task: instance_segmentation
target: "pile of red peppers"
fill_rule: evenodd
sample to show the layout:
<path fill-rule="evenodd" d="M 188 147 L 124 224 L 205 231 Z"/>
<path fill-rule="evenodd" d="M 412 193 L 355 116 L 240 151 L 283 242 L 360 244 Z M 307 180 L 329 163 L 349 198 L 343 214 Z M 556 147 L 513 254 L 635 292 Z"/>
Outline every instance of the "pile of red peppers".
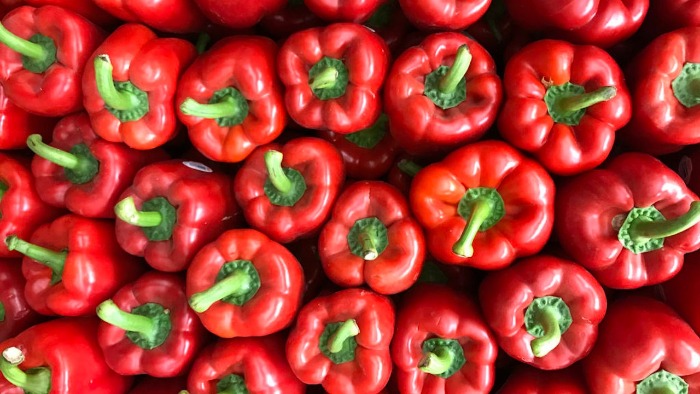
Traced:
<path fill-rule="evenodd" d="M 700 231 L 700 0 L 0 0 L 0 394 L 487 394 L 700 394 Z"/>

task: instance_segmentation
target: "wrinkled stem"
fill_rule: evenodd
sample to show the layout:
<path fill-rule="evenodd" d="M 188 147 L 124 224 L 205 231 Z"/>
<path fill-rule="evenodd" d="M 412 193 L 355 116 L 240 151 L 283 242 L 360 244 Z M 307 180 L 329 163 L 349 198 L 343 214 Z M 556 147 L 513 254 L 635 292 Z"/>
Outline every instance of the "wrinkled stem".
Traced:
<path fill-rule="evenodd" d="M 429 352 L 424 355 L 418 366 L 423 372 L 435 375 L 439 375 L 445 373 L 452 365 L 454 361 L 455 355 L 447 349 L 439 348 L 434 352 Z"/>
<path fill-rule="evenodd" d="M 96 313 L 99 318 L 109 324 L 130 332 L 136 332 L 151 340 L 157 335 L 158 328 L 154 323 L 153 319 L 146 316 L 139 315 L 123 311 L 109 298 L 97 306 Z"/>
<path fill-rule="evenodd" d="M 605 86 L 607 87 L 602 87 L 592 92 L 590 92 L 579 95 L 569 97 L 561 98 L 557 101 L 557 109 L 563 112 L 574 112 L 579 110 L 588 108 L 596 104 L 612 99 L 616 95 L 617 91 L 616 87 L 612 86 Z"/>
<path fill-rule="evenodd" d="M 282 167 L 283 154 L 279 151 L 269 150 L 264 155 L 264 159 L 269 178 L 272 184 L 277 190 L 283 194 L 289 193 L 292 188 L 292 183 L 285 173 Z"/>
<path fill-rule="evenodd" d="M 537 317 L 539 322 L 544 330 L 545 334 L 542 336 L 531 341 L 531 348 L 535 357 L 544 357 L 559 345 L 562 335 L 559 324 L 559 319 L 560 317 L 555 308 L 547 307 L 540 311 Z"/>
<path fill-rule="evenodd" d="M 452 251 L 459 256 L 466 257 L 470 257 L 474 255 L 473 242 L 481 226 L 490 215 L 492 210 L 492 205 L 487 199 L 479 198 L 474 201 L 470 218 L 465 228 L 457 242 L 453 246 Z"/>
<path fill-rule="evenodd" d="M 198 102 L 191 98 L 186 98 L 181 105 L 180 108 L 183 114 L 193 116 L 209 119 L 215 119 L 235 116 L 239 109 L 236 105 L 234 99 L 230 98 L 220 102 L 211 104 L 203 104 Z"/>
<path fill-rule="evenodd" d="M 215 283 L 213 286 L 206 290 L 192 295 L 189 302 L 192 309 L 197 312 L 201 313 L 209 309 L 215 303 L 227 297 L 248 292 L 251 288 L 251 277 L 246 271 L 240 270 L 235 272 L 223 279 Z"/>
<path fill-rule="evenodd" d="M 21 38 L 7 30 L 1 23 L 0 26 L 0 42 L 2 43 L 14 51 L 29 58 L 41 60 L 45 59 L 48 55 L 47 51 L 40 45 Z"/>
<path fill-rule="evenodd" d="M 21 239 L 13 235 L 7 237 L 5 242 L 9 251 L 14 250 L 50 268 L 57 276 L 61 276 L 64 268 L 67 252 L 58 252 L 36 245 L 32 244 Z"/>
<path fill-rule="evenodd" d="M 339 73 L 337 69 L 333 67 L 328 67 L 315 76 L 311 82 L 310 87 L 315 90 L 316 89 L 324 89 L 329 88 L 335 86 Z"/>
<path fill-rule="evenodd" d="M 121 220 L 132 225 L 140 227 L 155 227 L 161 224 L 163 219 L 162 216 L 159 212 L 151 211 L 139 211 L 135 205 L 134 197 L 127 197 L 116 204 L 114 208 L 115 215 Z"/>
<path fill-rule="evenodd" d="M 343 345 L 346 340 L 352 337 L 359 335 L 360 332 L 359 327 L 354 319 L 349 319 L 342 324 L 328 339 L 328 348 L 331 353 L 338 353 L 343 349 Z"/>
<path fill-rule="evenodd" d="M 129 110 L 137 107 L 139 103 L 137 97 L 131 93 L 118 91 L 115 87 L 112 74 L 113 67 L 108 55 L 99 55 L 95 57 L 94 65 L 97 89 L 102 99 L 108 106 L 118 110 Z"/>
<path fill-rule="evenodd" d="M 443 93 L 449 93 L 454 91 L 457 87 L 459 83 L 465 76 L 472 60 L 472 56 L 468 49 L 467 45 L 462 45 L 458 50 L 453 64 L 449 69 L 449 70 L 440 81 L 439 86 L 439 90 Z"/>
<path fill-rule="evenodd" d="M 373 239 L 370 234 L 365 231 L 360 231 L 360 240 L 362 247 L 362 256 L 364 260 L 371 261 L 376 259 L 379 255 L 378 251 Z"/>
<path fill-rule="evenodd" d="M 78 157 L 68 152 L 58 149 L 46 144 L 42 140 L 42 136 L 38 134 L 32 134 L 27 139 L 27 145 L 32 152 L 45 159 L 59 166 L 70 169 L 74 169 L 78 166 L 80 161 Z"/>
<path fill-rule="evenodd" d="M 51 380 L 50 371 L 44 368 L 33 373 L 28 373 L 20 369 L 18 365 L 24 361 L 24 356 L 21 350 L 15 347 L 11 347 L 3 350 L 0 360 L 0 371 L 7 381 L 28 393 L 39 394 L 45 394 L 49 393 Z"/>
<path fill-rule="evenodd" d="M 659 221 L 637 221 L 632 224 L 629 230 L 629 234 L 635 242 L 642 241 L 650 239 L 663 238 L 678 234 L 686 230 L 700 222 L 700 201 L 693 201 L 690 206 L 689 211 L 683 215 L 671 220 Z"/>

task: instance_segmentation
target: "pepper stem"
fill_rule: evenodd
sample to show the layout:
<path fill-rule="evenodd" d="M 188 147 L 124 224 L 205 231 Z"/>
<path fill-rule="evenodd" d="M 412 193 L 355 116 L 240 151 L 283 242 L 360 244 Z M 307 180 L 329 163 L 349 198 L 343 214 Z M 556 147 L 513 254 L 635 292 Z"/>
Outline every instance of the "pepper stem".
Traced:
<path fill-rule="evenodd" d="M 5 193 L 9 190 L 9 186 L 4 182 L 0 181 L 0 202 L 4 196 Z"/>
<path fill-rule="evenodd" d="M 468 49 L 467 45 L 461 45 L 458 50 L 453 64 L 439 82 L 438 88 L 441 93 L 451 93 L 456 89 L 459 83 L 465 76 L 472 60 L 472 56 Z"/>
<path fill-rule="evenodd" d="M 97 306 L 96 313 L 99 318 L 109 324 L 130 332 L 136 332 L 142 335 L 149 340 L 154 340 L 158 332 L 158 327 L 150 317 L 126 312 L 122 310 L 109 298 Z"/>
<path fill-rule="evenodd" d="M 412 161 L 403 159 L 397 163 L 397 167 L 403 172 L 412 177 L 415 177 L 419 171 L 423 169 L 423 167 Z"/>
<path fill-rule="evenodd" d="M 41 60 L 46 59 L 49 54 L 41 45 L 32 42 L 28 40 L 23 39 L 12 33 L 8 30 L 0 23 L 0 42 L 2 43 L 14 51 L 24 56 L 32 59 Z"/>
<path fill-rule="evenodd" d="M 559 345 L 562 334 L 560 328 L 560 316 L 556 308 L 552 307 L 544 307 L 538 314 L 537 318 L 539 322 L 544 330 L 544 335 L 531 341 L 531 348 L 535 357 L 544 357 Z"/>
<path fill-rule="evenodd" d="M 613 86 L 605 86 L 594 91 L 577 95 L 567 97 L 563 97 L 557 100 L 556 105 L 558 110 L 562 112 L 569 113 L 588 108 L 596 104 L 612 99 L 617 94 L 617 88 Z"/>
<path fill-rule="evenodd" d="M 469 221 L 457 242 L 453 246 L 452 251 L 459 256 L 466 257 L 471 257 L 474 252 L 472 244 L 481 226 L 491 214 L 493 206 L 488 199 L 482 198 L 478 198 L 474 200 Z"/>
<path fill-rule="evenodd" d="M 67 252 L 57 252 L 25 241 L 16 236 L 12 235 L 6 238 L 5 240 L 8 250 L 12 251 L 14 250 L 50 268 L 56 276 L 61 276 L 64 268 Z"/>
<path fill-rule="evenodd" d="M 343 349 L 343 345 L 346 340 L 352 337 L 359 335 L 360 331 L 359 327 L 354 319 L 350 319 L 342 323 L 338 328 L 328 339 L 328 350 L 332 353 L 338 353 Z"/>
<path fill-rule="evenodd" d="M 693 201 L 687 213 L 673 220 L 657 221 L 645 221 L 639 220 L 632 223 L 629 230 L 629 234 L 634 242 L 644 242 L 644 240 L 670 237 L 686 230 L 700 222 L 700 201 Z"/>
<path fill-rule="evenodd" d="M 366 231 L 361 231 L 359 235 L 361 246 L 362 244 L 362 259 L 370 261 L 375 260 L 379 255 L 378 251 L 372 236 Z"/>
<path fill-rule="evenodd" d="M 235 117 L 239 110 L 235 103 L 234 99 L 229 97 L 217 103 L 205 104 L 200 103 L 193 99 L 188 97 L 183 102 L 180 106 L 180 109 L 183 114 L 208 119 L 214 119 L 230 117 Z"/>
<path fill-rule="evenodd" d="M 128 92 L 120 91 L 116 89 L 112 75 L 113 69 L 109 56 L 105 54 L 95 56 L 94 64 L 96 83 L 97 89 L 101 97 L 107 106 L 117 110 L 129 110 L 133 109 L 139 105 L 139 100 L 135 95 Z"/>
<path fill-rule="evenodd" d="M 205 312 L 215 303 L 227 297 L 246 293 L 252 288 L 252 281 L 250 275 L 244 270 L 235 270 L 232 274 L 217 282 L 213 286 L 206 290 L 192 295 L 189 301 L 190 307 L 195 311 L 199 313 Z"/>
<path fill-rule="evenodd" d="M 24 361 L 24 355 L 20 349 L 16 347 L 10 347 L 3 350 L 0 360 L 0 371 L 7 381 L 29 393 L 40 394 L 46 394 L 50 392 L 51 376 L 51 372 L 45 368 L 41 368 L 29 373 L 20 369 L 18 365 Z"/>
<path fill-rule="evenodd" d="M 39 156 L 59 166 L 70 169 L 74 169 L 78 167 L 80 160 L 78 157 L 70 153 L 53 147 L 47 144 L 43 143 L 41 134 L 32 134 L 27 139 L 26 143 L 30 150 Z"/>
<path fill-rule="evenodd" d="M 451 352 L 443 347 L 438 347 L 435 352 L 427 352 L 418 364 L 419 369 L 426 373 L 434 375 L 440 375 L 448 371 L 454 362 L 455 354 Z"/>
<path fill-rule="evenodd" d="M 280 151 L 270 150 L 264 154 L 264 159 L 269 178 L 272 184 L 280 193 L 285 194 L 290 192 L 293 186 L 291 181 L 284 172 L 282 165 L 283 155 Z"/>
<path fill-rule="evenodd" d="M 0 323 L 1 323 L 5 320 L 6 312 L 4 305 L 0 300 Z"/>
<path fill-rule="evenodd" d="M 700 98 L 700 77 L 697 77 L 692 79 L 689 83 L 689 91 L 692 96 L 696 98 Z"/>
<path fill-rule="evenodd" d="M 328 67 L 316 75 L 310 83 L 311 90 L 324 89 L 332 87 L 336 85 L 336 81 L 339 75 L 339 73 L 337 69 L 333 67 Z"/>
<path fill-rule="evenodd" d="M 162 216 L 159 212 L 151 211 L 139 211 L 135 205 L 133 197 L 129 196 L 117 203 L 114 208 L 115 215 L 121 220 L 135 226 L 142 227 L 156 227 L 160 225 L 163 219 Z"/>

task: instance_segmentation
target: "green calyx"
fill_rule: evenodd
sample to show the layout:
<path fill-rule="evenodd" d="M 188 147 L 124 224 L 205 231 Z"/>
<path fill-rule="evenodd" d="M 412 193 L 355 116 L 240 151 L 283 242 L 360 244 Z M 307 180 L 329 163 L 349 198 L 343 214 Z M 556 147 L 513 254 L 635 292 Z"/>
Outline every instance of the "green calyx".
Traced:
<path fill-rule="evenodd" d="M 314 95 L 321 100 L 335 99 L 344 95 L 349 81 L 349 77 L 348 70 L 342 60 L 328 57 L 324 57 L 311 68 L 308 73 L 309 77 L 308 82 Z"/>
<path fill-rule="evenodd" d="M 411 177 L 415 177 L 418 173 L 423 167 L 416 163 L 410 160 L 402 159 L 397 164 L 398 169 Z"/>
<path fill-rule="evenodd" d="M 56 62 L 56 55 L 57 49 L 54 41 L 47 36 L 39 34 L 35 34 L 27 40 L 21 38 L 12 33 L 0 23 L 0 42 L 21 55 L 22 62 L 24 69 L 34 73 L 43 73 L 52 65 Z"/>
<path fill-rule="evenodd" d="M 374 260 L 385 250 L 388 245 L 388 236 L 386 227 L 377 217 L 372 217 L 357 220 L 349 231 L 347 238 L 348 245 L 351 253 L 368 261 Z"/>
<path fill-rule="evenodd" d="M 672 220 L 666 220 L 664 216 L 654 207 L 638 208 L 633 208 L 628 214 L 618 232 L 618 238 L 624 247 L 636 254 L 644 253 L 658 249 L 663 248 L 664 238 L 676 235 L 692 227 L 700 222 L 700 201 L 694 201 L 691 204 L 688 212 Z"/>
<path fill-rule="evenodd" d="M 433 338 L 424 341 L 422 346 L 423 356 L 418 366 L 421 371 L 446 379 L 452 376 L 463 367 L 466 362 L 463 349 L 461 345 L 458 341 L 451 339 Z"/>
<path fill-rule="evenodd" d="M 350 319 L 343 322 L 338 322 L 327 324 L 319 338 L 319 348 L 321 352 L 335 364 L 340 364 L 354 360 L 355 356 L 355 351 L 357 347 L 357 342 L 355 338 L 360 332 L 358 325 L 354 319 Z"/>
<path fill-rule="evenodd" d="M 378 145 L 387 134 L 388 126 L 388 116 L 382 113 L 375 123 L 371 126 L 365 129 L 345 135 L 345 139 L 362 148 L 367 149 L 372 149 Z"/>
<path fill-rule="evenodd" d="M 217 382 L 216 389 L 216 394 L 248 394 L 249 392 L 245 384 L 245 380 L 242 376 L 235 374 L 229 374 L 224 377 Z"/>
<path fill-rule="evenodd" d="M 29 369 L 25 371 L 18 367 L 24 360 L 24 355 L 21 349 L 14 347 L 10 347 L 3 350 L 0 359 L 0 371 L 6 380 L 15 386 L 23 389 L 26 394 L 48 394 L 51 389 L 51 371 L 47 368 L 41 367 Z"/>
<path fill-rule="evenodd" d="M 59 166 L 63 167 L 66 178 L 73 184 L 84 184 L 92 181 L 99 171 L 99 162 L 92 153 L 86 144 L 82 143 L 74 145 L 69 153 L 46 144 L 42 140 L 42 136 L 38 134 L 32 134 L 27 139 L 27 146 L 37 155 Z"/>
<path fill-rule="evenodd" d="M 136 345 L 144 349 L 149 350 L 153 349 L 163 344 L 170 334 L 172 327 L 169 311 L 159 304 L 153 303 L 147 303 L 134 308 L 129 312 L 123 311 L 111 300 L 106 300 L 97 307 L 96 312 L 97 316 L 102 320 L 112 325 L 120 328 L 126 331 L 126 336 Z"/>
<path fill-rule="evenodd" d="M 612 99 L 617 94 L 617 89 L 613 86 L 608 86 L 602 87 L 592 92 L 586 93 L 583 86 L 567 82 L 561 85 L 553 85 L 548 87 L 544 98 L 548 111 L 554 122 L 572 126 L 577 126 L 586 112 L 586 109 L 596 104 Z"/>
<path fill-rule="evenodd" d="M 369 27 L 375 30 L 382 29 L 388 27 L 392 16 L 395 11 L 396 13 L 396 5 L 394 1 L 388 1 L 379 6 L 366 22 L 364 24 Z"/>
<path fill-rule="evenodd" d="M 55 284 L 61 281 L 66 259 L 68 252 L 64 250 L 64 251 L 57 252 L 25 241 L 12 234 L 5 239 L 5 243 L 9 251 L 16 251 L 41 264 L 44 265 L 52 270 L 52 276 L 51 285 Z"/>
<path fill-rule="evenodd" d="M 209 119 L 215 119 L 217 123 L 220 127 L 231 127 L 243 123 L 249 112 L 249 107 L 247 99 L 236 89 L 232 87 L 228 87 L 215 92 L 207 104 L 201 104 L 191 98 L 186 98 L 180 106 L 180 109 L 183 114 L 198 117 Z"/>
<path fill-rule="evenodd" d="M 283 153 L 271 150 L 264 153 L 264 160 L 268 174 L 268 178 L 263 187 L 265 194 L 273 205 L 282 206 L 294 206 L 303 196 L 306 190 L 306 183 L 302 174 L 298 171 L 292 168 L 282 168 Z"/>
<path fill-rule="evenodd" d="M 424 84 L 424 95 L 431 99 L 435 105 L 444 110 L 455 107 L 462 103 L 466 98 L 466 74 L 469 68 L 472 58 L 467 45 L 462 45 L 458 50 L 452 67 L 445 66 L 441 66 L 426 76 Z"/>
<path fill-rule="evenodd" d="M 692 63 L 685 63 L 680 73 L 672 82 L 672 88 L 675 96 L 681 104 L 688 108 L 690 108 L 700 104 L 700 63 Z"/>
<path fill-rule="evenodd" d="M 132 225 L 140 227 L 146 237 L 151 241 L 164 241 L 171 238 L 177 218 L 177 210 L 165 197 L 156 197 L 142 203 L 142 210 L 139 211 L 135 204 L 133 197 L 129 196 L 124 199 L 115 205 L 114 211 L 116 216 L 121 220 Z"/>
<path fill-rule="evenodd" d="M 219 301 L 225 302 L 237 306 L 241 306 L 253 298 L 261 286 L 261 281 L 257 270 L 251 261 L 245 260 L 235 260 L 224 264 L 217 275 L 214 285 L 206 290 L 192 295 L 189 302 L 192 309 L 197 312 L 201 313 L 207 310 L 215 303 Z"/>
<path fill-rule="evenodd" d="M 423 265 L 421 272 L 418 279 L 417 278 L 417 283 L 432 283 L 447 284 L 449 280 L 447 275 L 435 262 L 430 260 L 426 260 Z"/>
<path fill-rule="evenodd" d="M 471 257 L 474 253 L 472 244 L 478 232 L 486 231 L 499 222 L 505 214 L 505 205 L 502 198 L 496 189 L 479 187 L 468 189 L 467 191 L 459 202 L 457 210 L 460 216 L 466 220 L 467 224 L 459 239 L 453 246 L 452 250 L 456 255 L 464 257 Z"/>
<path fill-rule="evenodd" d="M 572 318 L 569 307 L 561 298 L 552 296 L 547 296 L 534 299 L 525 311 L 524 324 L 527 332 L 535 337 L 531 344 L 531 348 L 535 357 L 544 357 L 557 347 L 561 340 L 561 336 L 568 330 L 572 323 Z"/>
<path fill-rule="evenodd" d="M 679 376 L 664 370 L 661 370 L 649 376 L 637 384 L 636 389 L 636 394 L 687 394 L 689 391 L 689 385 Z"/>
<path fill-rule="evenodd" d="M 101 97 L 105 103 L 105 108 L 117 118 L 121 122 L 137 121 L 147 114 L 149 110 L 149 106 L 148 95 L 142 90 L 138 88 L 129 81 L 114 82 L 112 74 L 113 68 L 108 55 L 99 55 L 95 57 L 94 64 L 96 83 L 97 89 Z"/>

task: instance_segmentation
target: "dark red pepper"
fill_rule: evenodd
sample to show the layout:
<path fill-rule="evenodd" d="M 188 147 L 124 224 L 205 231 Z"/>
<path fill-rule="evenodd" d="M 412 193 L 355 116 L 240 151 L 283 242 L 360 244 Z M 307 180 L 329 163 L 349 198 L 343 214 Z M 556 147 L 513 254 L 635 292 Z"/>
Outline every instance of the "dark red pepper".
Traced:
<path fill-rule="evenodd" d="M 22 264 L 20 259 L 0 259 L 0 342 L 15 336 L 22 331 L 40 321 L 40 315 L 36 312 L 28 305 L 24 294 L 26 281 L 22 273 Z"/>

